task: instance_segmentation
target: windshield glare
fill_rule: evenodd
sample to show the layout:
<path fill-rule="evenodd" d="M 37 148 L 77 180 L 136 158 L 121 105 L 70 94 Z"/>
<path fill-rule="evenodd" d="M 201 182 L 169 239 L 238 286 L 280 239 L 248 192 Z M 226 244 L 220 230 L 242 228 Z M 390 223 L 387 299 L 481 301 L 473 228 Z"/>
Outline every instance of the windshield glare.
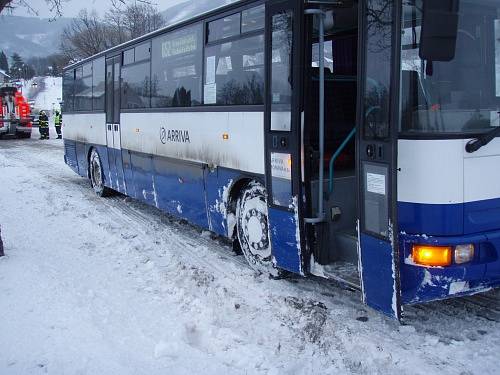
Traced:
<path fill-rule="evenodd" d="M 422 60 L 419 56 L 419 48 L 422 19 L 423 0 L 404 0 L 402 31 L 401 121 L 400 132 L 407 134 L 434 133 L 480 133 L 500 126 L 499 114 L 500 110 L 500 1 L 492 0 L 459 1 L 459 21 L 455 57 L 447 62 Z"/>

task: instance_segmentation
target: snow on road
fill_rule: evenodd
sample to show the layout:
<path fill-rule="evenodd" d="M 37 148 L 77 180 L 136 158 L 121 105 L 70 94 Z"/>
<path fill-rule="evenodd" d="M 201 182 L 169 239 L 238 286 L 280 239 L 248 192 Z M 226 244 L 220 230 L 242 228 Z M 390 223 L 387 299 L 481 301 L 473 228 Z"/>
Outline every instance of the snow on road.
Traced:
<path fill-rule="evenodd" d="M 225 374 L 322 374 L 345 373 L 416 374 L 498 374 L 500 343 L 500 295 L 498 291 L 465 300 L 455 300 L 406 309 L 407 325 L 401 326 L 361 305 L 359 293 L 315 279 L 272 280 L 254 274 L 246 265 L 242 257 L 233 255 L 229 247 L 192 227 L 178 222 L 155 209 L 121 196 L 105 199 L 95 197 L 86 180 L 75 175 L 63 162 L 63 147 L 60 141 L 11 140 L 0 142 L 0 222 L 8 256 L 0 260 L 0 374 Z"/>
<path fill-rule="evenodd" d="M 45 77 L 40 76 L 23 82 L 23 91 L 28 99 L 29 100 L 34 102 L 33 109 L 37 111 L 44 110 L 49 111 L 60 108 L 60 103 L 62 99 L 62 77 L 45 76 Z M 32 85 L 36 82 L 36 86 Z"/>

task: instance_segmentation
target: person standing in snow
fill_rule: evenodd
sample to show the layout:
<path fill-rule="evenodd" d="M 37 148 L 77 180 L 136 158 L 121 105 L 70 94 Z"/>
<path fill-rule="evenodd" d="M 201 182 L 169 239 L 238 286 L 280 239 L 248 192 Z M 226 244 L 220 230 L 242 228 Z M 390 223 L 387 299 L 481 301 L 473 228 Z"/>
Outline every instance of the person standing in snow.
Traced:
<path fill-rule="evenodd" d="M 45 111 L 41 110 L 39 117 L 39 123 L 40 139 L 49 139 L 49 119 Z"/>
<path fill-rule="evenodd" d="M 62 125 L 62 115 L 60 111 L 56 109 L 55 113 L 54 122 L 56 131 L 58 136 L 57 135 L 57 139 L 62 139 L 61 127 Z"/>

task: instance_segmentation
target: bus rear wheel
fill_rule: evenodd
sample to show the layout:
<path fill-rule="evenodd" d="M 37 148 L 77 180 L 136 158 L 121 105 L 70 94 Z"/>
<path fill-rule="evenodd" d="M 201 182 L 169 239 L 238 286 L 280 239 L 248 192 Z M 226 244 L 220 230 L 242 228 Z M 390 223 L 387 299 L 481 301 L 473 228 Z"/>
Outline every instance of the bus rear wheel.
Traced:
<path fill-rule="evenodd" d="M 269 229 L 268 210 L 265 188 L 260 184 L 256 182 L 251 182 L 242 190 L 237 201 L 236 208 L 236 214 L 237 236 L 242 251 L 246 259 L 252 268 L 258 272 L 266 274 L 277 275 L 278 273 L 272 261 L 271 242 Z"/>
<path fill-rule="evenodd" d="M 99 154 L 96 149 L 93 149 L 90 156 L 89 161 L 89 172 L 91 184 L 94 191 L 98 196 L 103 197 L 108 196 L 111 190 L 104 185 L 104 175 L 102 165 Z"/>

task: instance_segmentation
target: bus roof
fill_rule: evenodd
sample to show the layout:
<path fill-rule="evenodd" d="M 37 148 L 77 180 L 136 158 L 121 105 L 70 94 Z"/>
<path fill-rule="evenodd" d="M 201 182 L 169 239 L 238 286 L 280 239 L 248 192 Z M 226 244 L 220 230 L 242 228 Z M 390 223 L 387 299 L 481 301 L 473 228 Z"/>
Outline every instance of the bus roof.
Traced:
<path fill-rule="evenodd" d="M 264 0 L 234 0 L 232 3 L 223 5 L 206 12 L 201 13 L 188 19 L 176 22 L 170 25 L 165 26 L 159 29 L 146 34 L 108 49 L 69 65 L 64 68 L 65 71 L 104 56 L 117 52 L 122 49 L 148 39 L 172 30 L 197 22 L 215 15 L 220 12 L 224 12 L 242 6 L 253 3 L 260 4 L 266 1 Z"/>

